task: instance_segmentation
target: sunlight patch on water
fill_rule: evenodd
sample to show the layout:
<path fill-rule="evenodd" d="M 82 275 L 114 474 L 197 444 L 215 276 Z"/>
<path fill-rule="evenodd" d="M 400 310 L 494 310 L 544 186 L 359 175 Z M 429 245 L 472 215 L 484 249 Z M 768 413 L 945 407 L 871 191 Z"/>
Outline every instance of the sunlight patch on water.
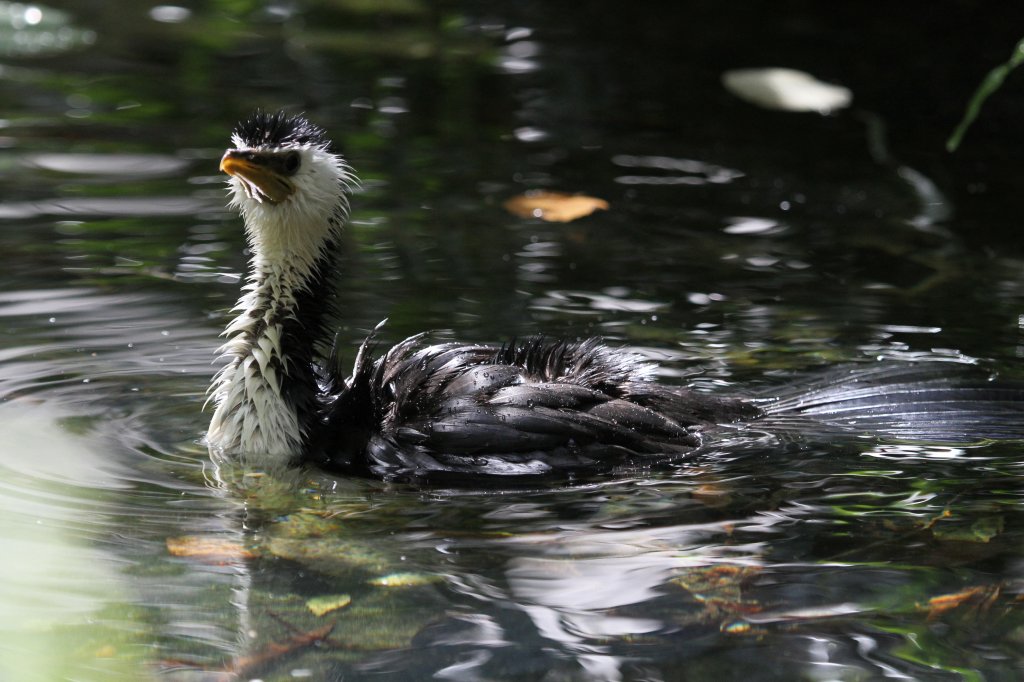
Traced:
<path fill-rule="evenodd" d="M 140 667 L 132 648 L 119 648 L 125 638 L 116 626 L 96 626 L 95 617 L 106 608 L 129 601 L 127 581 L 118 575 L 120 560 L 100 548 L 86 544 L 80 528 L 84 524 L 103 524 L 106 491 L 124 488 L 126 484 L 111 473 L 108 460 L 65 432 L 54 415 L 41 407 L 14 407 L 0 406 L 0 429 L 6 441 L 0 453 L 3 484 L 0 488 L 0 544 L 4 547 L 4 559 L 0 564 L 0 607 L 4 645 L 0 650 L 0 678 L 23 680 L 83 679 L 132 679 L 128 672 Z M 70 633 L 80 639 L 74 648 L 63 643 Z M 92 649 L 80 645 L 86 641 L 95 642 Z"/>
<path fill-rule="evenodd" d="M 897 461 L 922 460 L 939 460 L 958 459 L 969 457 L 973 459 L 983 459 L 983 457 L 971 457 L 969 449 L 951 446 L 931 445 L 896 444 L 881 444 L 863 453 L 864 456 Z"/>

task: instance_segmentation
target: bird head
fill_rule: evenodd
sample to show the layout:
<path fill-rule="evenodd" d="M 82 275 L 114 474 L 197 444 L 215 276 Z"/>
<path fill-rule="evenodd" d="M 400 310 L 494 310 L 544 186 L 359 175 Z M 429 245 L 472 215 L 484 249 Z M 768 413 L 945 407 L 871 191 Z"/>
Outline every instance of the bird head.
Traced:
<path fill-rule="evenodd" d="M 339 227 L 348 212 L 347 192 L 356 179 L 342 157 L 331 149 L 332 145 L 324 130 L 301 116 L 257 111 L 236 127 L 232 135 L 233 148 L 227 149 L 221 160 L 219 169 L 228 174 L 233 205 L 242 213 L 250 239 L 256 247 L 267 246 L 292 251 L 305 246 L 314 249 Z"/>

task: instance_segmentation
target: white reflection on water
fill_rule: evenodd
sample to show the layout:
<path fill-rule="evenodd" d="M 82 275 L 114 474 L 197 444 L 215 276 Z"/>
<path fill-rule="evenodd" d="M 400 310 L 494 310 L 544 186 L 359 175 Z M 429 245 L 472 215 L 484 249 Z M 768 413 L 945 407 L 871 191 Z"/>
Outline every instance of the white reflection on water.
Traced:
<path fill-rule="evenodd" d="M 889 444 L 882 443 L 863 453 L 863 456 L 904 462 L 911 460 L 954 459 L 969 457 L 973 459 L 980 459 L 984 457 L 971 456 L 967 449 L 959 447 L 936 445 Z"/>
<path fill-rule="evenodd" d="M 109 398 L 113 404 L 123 404 L 126 379 L 137 382 L 130 386 L 133 392 L 147 390 L 158 375 L 210 375 L 212 331 L 177 316 L 168 303 L 140 293 L 104 294 L 89 288 L 23 290 L 0 294 L 0 317 L 9 329 L 17 330 L 16 346 L 0 347 L 0 397 L 31 394 L 41 400 L 55 400 L 60 392 L 59 404 L 91 413 Z"/>
<path fill-rule="evenodd" d="M 188 161 L 171 156 L 152 154 L 99 154 L 77 153 L 42 153 L 23 156 L 23 162 L 26 166 L 61 173 L 106 176 L 122 176 L 126 178 L 135 178 L 177 174 L 181 172 L 189 165 Z"/>
<path fill-rule="evenodd" d="M 532 309 L 540 311 L 550 311 L 565 314 L 588 315 L 599 315 L 604 312 L 649 313 L 660 311 L 668 308 L 669 304 L 665 302 L 646 300 L 629 296 L 631 290 L 614 287 L 600 292 L 561 290 L 549 290 L 542 296 L 538 296 L 531 304 Z"/>
<path fill-rule="evenodd" d="M 745 175 L 740 171 L 695 159 L 677 158 L 662 156 L 628 155 L 623 154 L 612 157 L 613 164 L 626 168 L 640 168 L 655 171 L 666 171 L 678 173 L 674 175 L 626 175 L 617 177 L 615 181 L 621 184 L 632 185 L 670 185 L 679 184 L 686 185 L 727 184 Z"/>
<path fill-rule="evenodd" d="M 217 204 L 193 198 L 160 196 L 144 197 L 131 197 L 121 196 L 100 198 L 56 198 L 37 201 L 0 203 L 0 220 L 24 219 L 45 216 L 118 217 L 177 216 L 192 216 L 206 211 L 223 210 Z"/>
<path fill-rule="evenodd" d="M 758 217 L 738 216 L 728 219 L 728 224 L 722 231 L 728 234 L 741 235 L 749 235 L 753 234 L 760 235 L 775 234 L 781 231 L 778 221 L 771 219 Z"/>
<path fill-rule="evenodd" d="M 558 644 L 561 650 L 574 656 L 583 670 L 594 679 L 619 680 L 623 661 L 612 650 L 608 640 L 658 632 L 672 625 L 654 617 L 632 616 L 618 612 L 624 607 L 641 606 L 660 596 L 683 593 L 669 582 L 690 570 L 714 566 L 761 566 L 762 543 L 725 544 L 734 522 L 715 523 L 618 530 L 595 530 L 588 527 L 566 528 L 556 534 L 523 535 L 505 542 L 517 545 L 517 556 L 510 559 L 505 571 L 509 593 L 507 605 L 527 613 L 540 635 Z"/>

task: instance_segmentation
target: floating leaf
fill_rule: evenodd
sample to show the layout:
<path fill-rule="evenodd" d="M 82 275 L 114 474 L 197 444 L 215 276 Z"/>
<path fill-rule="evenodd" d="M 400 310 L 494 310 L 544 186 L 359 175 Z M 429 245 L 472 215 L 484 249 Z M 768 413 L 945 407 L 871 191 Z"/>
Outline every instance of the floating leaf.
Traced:
<path fill-rule="evenodd" d="M 947 612 L 968 604 L 979 610 L 984 610 L 991 606 L 1000 594 L 1002 588 L 998 585 L 974 586 L 959 592 L 937 596 L 929 600 L 926 609 L 928 613 L 928 619 L 932 620 Z"/>
<path fill-rule="evenodd" d="M 181 557 L 194 558 L 214 563 L 229 563 L 254 558 L 254 553 L 238 542 L 216 537 L 192 536 L 184 536 L 166 539 L 166 545 L 171 555 Z"/>
<path fill-rule="evenodd" d="M 319 617 L 331 612 L 344 608 L 351 604 L 352 599 L 349 595 L 345 594 L 339 595 L 327 595 L 311 598 L 306 603 L 307 608 L 315 615 Z"/>
<path fill-rule="evenodd" d="M 508 199 L 503 206 L 511 213 L 523 218 L 537 218 L 551 222 L 569 222 L 591 214 L 597 210 L 608 210 L 610 206 L 605 200 L 583 195 L 573 195 L 542 190 L 531 190 L 522 195 Z"/>
<path fill-rule="evenodd" d="M 792 111 L 811 111 L 826 113 L 848 107 L 852 100 L 852 92 L 846 88 L 822 82 L 805 72 L 786 68 L 754 68 L 726 71 L 722 77 L 723 86 L 731 93 L 744 100 L 765 108 Z"/>
<path fill-rule="evenodd" d="M 371 585 L 382 587 L 399 587 L 420 586 L 440 581 L 440 576 L 431 574 L 407 572 L 405 573 L 393 573 L 369 581 Z"/>

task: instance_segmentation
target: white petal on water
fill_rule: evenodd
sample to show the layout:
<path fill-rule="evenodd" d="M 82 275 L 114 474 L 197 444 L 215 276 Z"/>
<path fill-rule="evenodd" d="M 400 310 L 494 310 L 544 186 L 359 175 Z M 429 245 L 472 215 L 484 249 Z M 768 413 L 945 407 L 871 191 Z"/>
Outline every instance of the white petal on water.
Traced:
<path fill-rule="evenodd" d="M 822 82 L 805 72 L 786 68 L 751 68 L 726 71 L 722 77 L 722 83 L 729 92 L 744 100 L 765 108 L 792 111 L 814 111 L 825 113 L 848 107 L 852 100 L 852 92 L 847 88 Z"/>

